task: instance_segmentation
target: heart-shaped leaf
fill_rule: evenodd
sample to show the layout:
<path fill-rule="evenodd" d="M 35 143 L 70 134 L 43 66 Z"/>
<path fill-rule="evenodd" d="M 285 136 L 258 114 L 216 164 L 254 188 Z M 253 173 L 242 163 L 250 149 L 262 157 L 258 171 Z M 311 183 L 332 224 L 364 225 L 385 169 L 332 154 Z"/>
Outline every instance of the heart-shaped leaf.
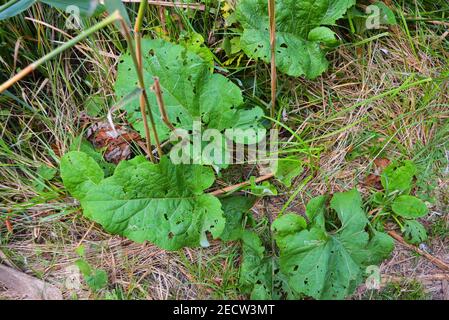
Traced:
<path fill-rule="evenodd" d="M 328 43 L 333 41 L 333 33 L 328 29 L 316 29 L 322 26 L 335 24 L 336 20 L 342 17 L 348 8 L 355 4 L 355 0 L 279 0 L 275 2 L 276 20 L 276 65 L 280 71 L 292 76 L 305 76 L 311 79 L 315 78 L 327 69 L 328 63 L 323 52 L 320 47 L 320 42 Z M 250 57 L 262 60 L 269 63 L 271 59 L 269 25 L 267 0 L 240 0 L 236 10 L 237 20 L 241 23 L 244 29 L 240 43 L 246 54 Z"/>
<path fill-rule="evenodd" d="M 144 157 L 139 156 L 129 161 L 121 161 L 112 176 L 101 180 L 102 170 L 94 160 L 81 152 L 70 152 L 62 158 L 61 167 L 63 181 L 75 197 L 79 199 L 84 210 L 84 215 L 103 226 L 105 230 L 113 234 L 119 234 L 137 242 L 149 241 L 164 249 L 175 250 L 186 246 L 193 247 L 200 245 L 207 246 L 207 233 L 211 233 L 214 238 L 218 238 L 224 229 L 225 221 L 220 201 L 213 196 L 204 194 L 204 190 L 210 187 L 213 183 L 215 178 L 212 169 L 196 165 L 174 165 L 165 157 L 157 164 L 150 163 Z M 81 174 L 85 167 L 88 174 Z M 95 170 L 99 175 L 93 174 Z"/>
<path fill-rule="evenodd" d="M 348 192 L 338 193 L 333 196 L 330 206 L 337 214 L 341 227 L 331 232 L 326 229 L 326 197 L 319 197 L 311 200 L 307 206 L 306 212 L 311 224 L 306 229 L 302 218 L 292 219 L 282 215 L 273 225 L 276 242 L 280 249 L 280 270 L 287 277 L 289 286 L 298 293 L 313 297 L 317 299 L 342 299 L 351 294 L 363 278 L 364 267 L 373 263 L 377 263 L 388 255 L 393 248 L 393 240 L 385 234 L 376 233 L 370 238 L 369 234 L 365 231 L 368 221 L 362 207 L 362 201 L 358 191 L 354 190 Z"/>
<path fill-rule="evenodd" d="M 150 87 L 154 82 L 154 77 L 158 77 L 162 88 L 165 106 L 169 120 L 177 128 L 192 130 L 194 121 L 199 121 L 204 128 L 212 128 L 221 131 L 228 128 L 236 127 L 241 118 L 240 112 L 245 112 L 244 117 L 247 122 L 250 117 L 254 124 L 263 116 L 259 108 L 239 110 L 238 108 L 243 104 L 241 89 L 225 77 L 219 74 L 210 73 L 210 64 L 194 53 L 182 46 L 173 44 L 163 40 L 153 40 L 143 39 L 142 44 L 143 64 L 146 87 Z M 130 55 L 125 53 L 121 58 L 118 70 L 118 75 L 115 87 L 116 96 L 119 100 L 137 87 L 137 78 Z M 128 103 L 124 108 L 127 112 L 129 121 L 144 137 L 144 128 L 140 112 L 139 99 L 134 99 L 133 103 Z M 170 131 L 162 121 L 155 95 L 149 93 L 150 102 L 156 123 L 156 128 L 161 140 L 168 139 Z"/>

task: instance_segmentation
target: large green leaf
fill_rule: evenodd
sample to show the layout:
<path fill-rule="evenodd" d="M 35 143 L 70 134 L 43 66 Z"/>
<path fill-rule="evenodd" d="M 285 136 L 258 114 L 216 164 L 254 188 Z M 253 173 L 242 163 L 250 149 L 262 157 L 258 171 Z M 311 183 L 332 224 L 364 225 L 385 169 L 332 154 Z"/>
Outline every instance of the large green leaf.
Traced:
<path fill-rule="evenodd" d="M 347 9 L 355 4 L 356 0 L 306 0 L 302 1 L 292 0 L 277 0 L 276 5 L 276 64 L 280 71 L 292 76 L 305 76 L 312 79 L 318 76 L 327 69 L 328 63 L 323 52 L 320 48 L 320 42 L 329 43 L 332 35 L 331 31 L 319 27 L 326 25 L 332 25 L 343 16 Z M 248 56 L 261 59 L 267 63 L 271 61 L 269 26 L 268 8 L 266 0 L 240 0 L 236 12 L 237 18 L 243 26 L 244 30 L 241 40 L 241 46 Z"/>
<path fill-rule="evenodd" d="M 122 161 L 117 167 L 113 175 L 97 183 L 83 182 L 81 177 L 75 178 L 76 169 L 81 172 L 86 167 L 90 169 L 96 166 L 99 176 L 102 172 L 95 160 L 80 152 L 70 152 L 63 158 L 72 161 L 61 161 L 61 172 L 74 172 L 70 175 L 63 175 L 63 181 L 66 186 L 71 186 L 70 190 L 74 190 L 73 195 L 79 199 L 84 210 L 84 215 L 102 225 L 109 233 L 122 235 L 136 242 L 149 241 L 164 249 L 175 250 L 187 246 L 192 247 L 200 245 L 207 246 L 207 233 L 211 233 L 215 239 L 222 233 L 225 223 L 220 201 L 211 195 L 204 194 L 204 190 L 210 187 L 213 183 L 215 178 L 212 169 L 196 165 L 174 165 L 165 157 L 157 164 L 150 163 L 143 157 L 139 156 L 129 161 Z"/>
<path fill-rule="evenodd" d="M 143 63 L 146 87 L 150 87 L 154 82 L 154 77 L 159 77 L 169 121 L 177 128 L 192 130 L 194 120 L 200 121 L 205 128 L 212 128 L 222 130 L 234 127 L 241 117 L 238 108 L 243 102 L 241 89 L 225 77 L 219 74 L 211 74 L 209 63 L 194 53 L 182 46 L 173 44 L 162 40 L 152 40 L 144 39 L 142 43 Z M 129 53 L 122 55 L 118 69 L 118 76 L 115 85 L 115 91 L 118 99 L 124 97 L 137 86 L 137 77 Z M 128 119 L 135 129 L 144 134 L 144 128 L 141 117 L 138 98 L 124 107 L 128 114 Z M 150 93 L 149 97 L 156 123 L 156 128 L 162 141 L 169 137 L 169 130 L 161 119 L 155 95 Z M 260 109 L 254 109 L 254 123 L 260 116 Z"/>
<path fill-rule="evenodd" d="M 357 190 L 335 194 L 331 201 L 330 206 L 337 214 L 341 226 L 336 230 L 326 230 L 326 197 L 320 197 L 313 199 L 307 206 L 307 215 L 311 224 L 304 230 L 304 220 L 281 217 L 272 225 L 276 241 L 280 249 L 280 270 L 288 279 L 288 283 L 294 291 L 319 299 L 342 299 L 350 295 L 363 279 L 364 267 L 373 263 L 377 263 L 387 256 L 392 250 L 392 239 L 384 234 L 376 233 L 370 238 L 369 234 L 365 231 L 368 221 L 362 207 L 362 201 Z"/>
<path fill-rule="evenodd" d="M 84 152 L 76 151 L 71 151 L 62 157 L 60 165 L 61 176 L 65 186 L 70 193 L 76 198 L 80 200 L 84 198 L 87 192 L 95 185 L 101 182 L 104 177 L 104 173 L 97 162 L 91 157 Z"/>

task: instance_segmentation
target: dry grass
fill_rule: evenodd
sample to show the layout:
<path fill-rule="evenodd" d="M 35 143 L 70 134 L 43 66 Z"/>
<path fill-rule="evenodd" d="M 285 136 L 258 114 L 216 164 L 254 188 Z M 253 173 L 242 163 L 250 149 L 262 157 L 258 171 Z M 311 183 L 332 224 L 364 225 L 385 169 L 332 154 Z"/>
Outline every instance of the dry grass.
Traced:
<path fill-rule="evenodd" d="M 83 96 L 99 95 L 105 98 L 107 110 L 117 63 L 117 38 L 96 38 L 80 45 L 88 54 L 84 55 L 81 50 L 72 50 L 55 63 L 46 65 L 46 77 L 24 81 L 17 86 L 18 97 L 32 110 L 14 104 L 9 114 L 1 118 L 0 136 L 16 152 L 13 159 L 2 149 L 0 172 L 0 209 L 7 211 L 15 232 L 9 235 L 4 226 L 0 225 L 0 258 L 61 288 L 66 298 L 76 297 L 80 299 L 109 297 L 155 299 L 241 298 L 237 291 L 238 245 L 230 246 L 215 243 L 207 250 L 186 249 L 175 253 L 166 252 L 148 244 L 136 244 L 105 233 L 82 217 L 75 202 L 66 196 L 59 181 L 50 182 L 44 197 L 32 182 L 37 178 L 34 170 L 44 164 L 57 168 L 57 157 L 68 150 L 71 138 L 79 132 L 81 122 L 79 110 L 84 110 Z M 285 110 L 284 122 L 312 146 L 323 150 L 313 165 L 316 170 L 312 179 L 289 205 L 288 210 L 303 213 L 305 204 L 313 196 L 358 187 L 366 196 L 370 192 L 359 183 L 371 172 L 373 161 L 378 157 L 411 158 L 423 163 L 436 160 L 432 167 L 438 167 L 442 162 L 431 155 L 448 146 L 448 133 L 449 105 L 449 80 L 440 79 L 447 71 L 448 54 L 442 36 L 429 30 L 410 39 L 402 28 L 397 27 L 388 36 L 359 45 L 342 46 L 329 56 L 332 64 L 329 72 L 315 81 L 280 77 L 280 107 Z M 79 288 L 69 289 L 66 280 L 73 275 L 72 266 L 78 257 L 74 250 L 81 244 L 86 247 L 86 259 L 92 266 L 106 270 L 109 276 L 108 295 L 95 295 L 83 283 Z M 384 263 L 382 269 L 385 274 L 411 278 L 440 272 L 429 262 L 398 246 L 389 261 Z M 281 196 L 260 202 L 255 209 L 257 218 L 263 218 L 267 212 L 272 218 L 278 214 L 292 193 L 312 170 L 299 177 L 291 190 L 284 190 Z M 449 181 L 447 175 L 432 176 L 438 187 L 431 192 L 439 198 L 432 210 L 442 217 L 448 217 Z M 447 285 L 444 281 L 429 281 L 424 287 L 436 299 L 449 299 Z M 448 240 L 436 237 L 429 244 L 430 252 L 449 262 Z M 355 158 L 348 157 L 357 147 L 376 144 L 376 153 L 366 152 Z M 51 39 L 56 36 L 37 22 L 37 28 Z M 378 137 L 363 143 L 366 133 L 376 133 Z M 44 20 L 44 13 L 38 10 L 33 17 L 37 20 Z M 426 222 L 431 229 L 435 215 Z M 86 85 L 87 78 L 92 85 Z"/>

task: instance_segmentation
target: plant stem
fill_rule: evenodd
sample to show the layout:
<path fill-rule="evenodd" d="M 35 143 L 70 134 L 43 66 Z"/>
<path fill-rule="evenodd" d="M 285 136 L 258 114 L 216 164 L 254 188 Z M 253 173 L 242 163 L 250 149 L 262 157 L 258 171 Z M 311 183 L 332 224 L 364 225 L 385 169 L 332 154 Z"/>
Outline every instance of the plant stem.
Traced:
<path fill-rule="evenodd" d="M 275 117 L 276 99 L 277 81 L 276 58 L 275 54 L 276 44 L 276 34 L 275 11 L 275 0 L 268 0 L 268 11 L 269 15 L 270 33 L 271 60 L 271 105 L 270 114 L 273 119 Z"/>
<path fill-rule="evenodd" d="M 117 20 L 121 18 L 118 12 L 115 12 L 109 16 L 102 21 L 88 29 L 82 32 L 77 36 L 60 46 L 41 58 L 32 63 L 8 80 L 1 85 L 0 86 L 0 93 L 4 92 L 7 89 L 15 83 L 19 81 L 32 72 L 37 69 L 37 67 L 50 60 L 67 49 L 75 45 L 80 41 Z"/>
<path fill-rule="evenodd" d="M 401 244 L 409 249 L 414 251 L 423 256 L 435 265 L 439 267 L 441 269 L 447 272 L 449 271 L 449 265 L 443 261 L 424 251 L 413 245 L 409 244 L 398 234 L 394 231 L 390 230 L 392 231 L 388 231 L 388 234 Z"/>
<path fill-rule="evenodd" d="M 154 77 L 154 81 L 153 90 L 155 92 L 160 112 L 162 120 L 167 126 L 170 130 L 175 131 L 176 129 L 170 121 L 168 117 L 163 99 L 162 95 L 162 91 L 160 85 L 159 79 L 158 77 Z"/>
<path fill-rule="evenodd" d="M 138 13 L 134 29 L 135 34 L 140 33 L 140 31 L 143 23 L 143 19 L 146 9 L 147 5 L 146 1 L 141 1 L 139 7 Z"/>
<path fill-rule="evenodd" d="M 141 48 L 141 34 L 140 32 L 146 8 L 146 2 L 142 1 L 139 6 L 138 14 L 134 28 L 135 36 L 135 41 L 137 61 L 137 67 L 138 73 L 143 73 L 142 55 Z M 142 90 L 140 97 L 140 109 L 144 126 L 145 133 L 146 137 L 146 152 L 151 162 L 155 162 L 151 147 L 151 136 L 147 120 L 146 101 L 146 94 L 144 91 L 144 86 L 138 85 Z M 159 146 L 158 151 L 159 155 L 162 155 L 159 152 L 160 148 Z M 148 107 L 151 111 L 149 104 L 148 103 Z M 159 145 L 158 141 L 156 144 Z M 157 140 L 155 135 L 156 142 Z"/>
<path fill-rule="evenodd" d="M 163 155 L 158 136 L 153 115 L 151 111 L 151 107 L 148 98 L 145 87 L 142 68 L 139 65 L 139 60 L 135 51 L 134 46 L 130 32 L 124 20 L 120 18 L 120 22 L 125 35 L 125 37 L 129 47 L 130 53 L 132 59 L 137 73 L 138 79 L 139 88 L 143 89 L 142 94 L 141 101 L 143 100 L 149 111 L 149 116 L 155 139 L 157 150 L 160 157 Z M 141 109 L 143 121 L 144 123 L 144 127 L 148 126 L 146 118 L 146 110 Z"/>

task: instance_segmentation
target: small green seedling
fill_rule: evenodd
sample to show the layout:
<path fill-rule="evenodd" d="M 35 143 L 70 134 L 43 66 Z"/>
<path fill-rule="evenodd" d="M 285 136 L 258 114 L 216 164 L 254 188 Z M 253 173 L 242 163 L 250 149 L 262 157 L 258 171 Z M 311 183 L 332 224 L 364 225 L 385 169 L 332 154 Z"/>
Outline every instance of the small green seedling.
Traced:
<path fill-rule="evenodd" d="M 400 226 L 406 240 L 411 243 L 416 244 L 423 242 L 427 239 L 427 234 L 423 225 L 415 220 L 427 215 L 429 211 L 425 203 L 420 199 L 410 194 L 413 188 L 415 178 L 417 171 L 416 167 L 411 161 L 407 160 L 402 162 L 395 161 L 385 168 L 381 175 L 381 183 L 384 189 L 382 192 L 375 193 L 372 200 L 375 205 L 379 210 L 372 221 L 375 226 L 382 229 L 384 223 L 388 220 L 392 220 Z"/>
<path fill-rule="evenodd" d="M 76 253 L 81 257 L 77 261 L 76 259 L 75 264 L 79 269 L 85 280 L 90 289 L 95 292 L 101 290 L 107 286 L 108 280 L 107 274 L 104 270 L 100 269 L 93 269 L 89 263 L 85 259 L 85 251 L 84 246 L 80 246 L 76 249 Z"/>

